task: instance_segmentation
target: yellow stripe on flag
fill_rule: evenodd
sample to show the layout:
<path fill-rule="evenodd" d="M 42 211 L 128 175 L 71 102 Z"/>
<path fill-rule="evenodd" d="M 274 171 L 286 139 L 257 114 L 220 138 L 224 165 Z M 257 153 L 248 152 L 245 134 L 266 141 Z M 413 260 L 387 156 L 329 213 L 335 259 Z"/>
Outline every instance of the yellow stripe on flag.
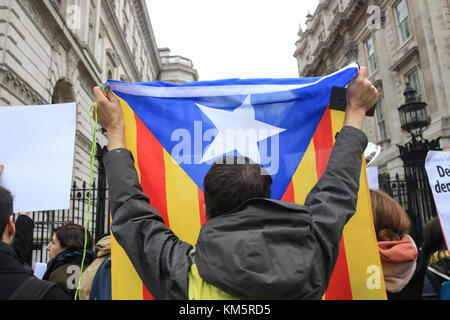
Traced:
<path fill-rule="evenodd" d="M 363 159 L 356 212 L 344 228 L 343 236 L 344 240 L 347 263 L 348 268 L 353 300 L 386 300 L 386 295 L 383 277 L 376 238 L 373 223 L 371 204 L 366 174 L 365 160 Z M 331 112 L 333 139 L 335 139 L 336 133 L 342 129 L 345 118 L 345 112 L 333 110 Z"/>
<path fill-rule="evenodd" d="M 166 187 L 167 209 L 171 230 L 183 241 L 195 245 L 201 228 L 200 219 L 200 212 L 198 196 L 198 187 L 179 165 L 173 159 L 164 149 L 164 158 L 166 174 Z"/>
<path fill-rule="evenodd" d="M 314 186 L 318 181 L 316 166 L 315 148 L 313 138 L 311 141 L 292 179 L 293 183 L 295 203 L 299 204 L 304 205 L 307 196 Z M 322 300 L 325 300 L 325 293 L 322 298 Z"/>
<path fill-rule="evenodd" d="M 143 286 L 141 280 L 128 257 L 123 249 L 118 243 L 111 233 L 111 247 L 112 263 L 111 267 L 112 287 L 112 300 L 143 300 Z M 136 123 L 134 113 L 128 104 L 123 100 L 118 97 L 121 103 L 124 115 L 125 129 L 125 136 L 127 147 L 132 153 L 135 160 L 135 166 L 139 175 L 139 169 L 137 166 Z"/>
<path fill-rule="evenodd" d="M 356 213 L 348 223 L 344 229 L 344 237 L 347 256 L 347 260 L 352 289 L 353 300 L 386 300 L 386 293 L 376 237 L 373 224 L 370 198 L 366 173 L 366 167 L 364 163 L 362 168 Z"/>
<path fill-rule="evenodd" d="M 127 147 L 131 152 L 134 158 L 135 162 L 135 167 L 137 171 L 140 180 L 140 171 L 138 165 L 137 142 L 137 131 L 136 120 L 134 112 L 131 108 L 126 101 L 117 96 L 120 101 L 122 106 L 124 119 L 125 129 L 125 138 Z"/>
<path fill-rule="evenodd" d="M 308 194 L 317 182 L 318 181 L 317 174 L 316 166 L 315 149 L 313 140 L 312 138 L 310 143 L 302 159 L 300 164 L 295 173 L 292 179 L 293 183 L 295 203 L 303 205 L 305 201 Z"/>

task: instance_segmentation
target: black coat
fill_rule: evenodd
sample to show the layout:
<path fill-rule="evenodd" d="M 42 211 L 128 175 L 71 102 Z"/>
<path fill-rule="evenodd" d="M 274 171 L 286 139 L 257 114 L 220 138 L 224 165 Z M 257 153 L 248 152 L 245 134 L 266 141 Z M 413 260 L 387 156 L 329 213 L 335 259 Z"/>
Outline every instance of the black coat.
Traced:
<path fill-rule="evenodd" d="M 7 300 L 29 277 L 33 277 L 34 275 L 24 268 L 14 250 L 7 244 L 1 241 L 0 242 L 0 300 Z M 55 287 L 48 291 L 48 293 L 44 296 L 43 300 L 68 300 L 67 296 L 63 294 Z"/>
<path fill-rule="evenodd" d="M 34 221 L 29 217 L 25 215 L 19 215 L 15 223 L 15 230 L 16 228 L 14 239 L 12 246 L 21 264 L 31 272 L 32 272 L 31 263 L 32 265 L 32 247 L 33 239 Z"/>
<path fill-rule="evenodd" d="M 83 250 L 65 250 L 57 255 L 48 262 L 46 271 L 42 279 L 55 283 L 59 290 L 70 296 L 72 299 L 75 297 L 78 280 L 80 276 L 81 267 L 83 255 Z M 91 250 L 87 250 L 84 263 L 84 269 L 88 267 L 95 258 L 95 253 Z"/>

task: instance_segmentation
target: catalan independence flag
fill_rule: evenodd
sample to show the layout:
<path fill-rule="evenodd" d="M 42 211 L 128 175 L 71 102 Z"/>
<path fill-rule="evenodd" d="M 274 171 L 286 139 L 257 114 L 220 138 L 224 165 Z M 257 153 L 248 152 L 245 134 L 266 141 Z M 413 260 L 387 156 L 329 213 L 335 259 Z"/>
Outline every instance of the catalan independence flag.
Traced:
<path fill-rule="evenodd" d="M 329 105 L 332 87 L 345 87 L 359 71 L 359 65 L 355 63 L 335 73 L 324 77 L 285 79 L 233 79 L 176 84 L 160 82 L 131 83 L 109 80 L 108 84 L 121 102 L 125 120 L 126 142 L 134 157 L 137 170 L 143 190 L 149 196 L 151 203 L 162 215 L 166 223 L 180 239 L 195 246 L 201 226 L 205 221 L 203 179 L 214 161 L 227 155 L 247 156 L 267 169 L 273 179 L 272 198 L 303 204 L 308 193 L 324 172 L 338 131 L 343 127 L 345 112 L 331 109 Z M 365 166 L 363 165 L 356 215 L 346 225 L 341 242 L 340 253 L 325 299 L 386 299 L 384 283 L 373 224 Z M 113 299 L 139 300 L 152 298 L 151 293 L 145 288 L 123 249 L 112 239 L 112 289 Z"/>

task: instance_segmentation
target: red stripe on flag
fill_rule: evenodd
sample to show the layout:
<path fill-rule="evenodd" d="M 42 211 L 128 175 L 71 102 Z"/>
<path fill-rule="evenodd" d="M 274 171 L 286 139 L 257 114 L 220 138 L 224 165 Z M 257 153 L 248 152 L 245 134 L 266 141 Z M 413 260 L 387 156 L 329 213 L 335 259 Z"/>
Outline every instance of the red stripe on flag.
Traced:
<path fill-rule="evenodd" d="M 202 227 L 203 225 L 206 221 L 205 209 L 204 204 L 204 193 L 199 187 L 198 190 L 198 197 L 199 203 L 200 219 L 200 223 Z"/>
<path fill-rule="evenodd" d="M 342 236 L 340 244 L 340 249 L 337 261 L 325 295 L 325 300 L 352 300 L 351 286 L 348 272 L 348 268 L 345 249 L 344 240 Z"/>
<path fill-rule="evenodd" d="M 163 147 L 140 119 L 135 115 L 136 120 L 138 165 L 140 169 L 140 183 L 143 189 L 144 193 L 148 195 L 150 199 L 150 204 L 160 212 L 166 224 L 169 225 L 168 213 L 167 212 L 165 175 L 164 152 Z M 143 295 L 143 300 L 154 300 L 154 298 L 143 283 L 142 285 Z"/>
<path fill-rule="evenodd" d="M 314 134 L 313 139 L 315 148 L 317 176 L 320 179 L 326 169 L 331 152 L 334 145 L 332 125 L 331 115 L 331 111 L 328 106 Z M 352 299 L 352 294 L 347 262 L 345 252 L 345 246 L 342 236 L 340 244 L 340 251 L 326 294 L 326 300 L 348 299 Z"/>
<path fill-rule="evenodd" d="M 145 286 L 146 285 L 142 285 L 143 289 L 143 300 L 155 300 L 154 298 Z"/>
<path fill-rule="evenodd" d="M 141 120 L 136 115 L 138 165 L 140 169 L 141 179 L 141 185 L 145 194 L 149 195 L 150 199 L 150 204 L 160 212 L 167 226 L 169 226 L 169 222 L 167 210 L 165 170 L 163 147 Z"/>
<path fill-rule="evenodd" d="M 285 192 L 285 193 L 281 199 L 281 201 L 292 202 L 290 203 L 295 203 L 295 196 L 294 191 L 293 182 L 292 179 Z"/>
<path fill-rule="evenodd" d="M 322 176 L 326 169 L 331 151 L 333 147 L 332 127 L 331 116 L 331 111 L 328 106 L 317 128 L 313 137 L 314 144 L 315 148 L 316 160 L 316 167 L 318 179 Z"/>

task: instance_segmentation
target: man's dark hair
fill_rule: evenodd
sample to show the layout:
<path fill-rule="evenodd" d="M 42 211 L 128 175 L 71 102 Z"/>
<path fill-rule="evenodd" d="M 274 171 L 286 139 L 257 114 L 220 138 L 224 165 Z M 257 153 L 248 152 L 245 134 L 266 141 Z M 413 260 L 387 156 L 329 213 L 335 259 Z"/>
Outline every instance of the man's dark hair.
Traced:
<path fill-rule="evenodd" d="M 83 226 L 75 224 L 68 224 L 54 230 L 57 239 L 60 241 L 61 247 L 67 250 L 80 250 L 84 248 L 85 234 L 85 229 Z M 93 240 L 91 235 L 89 231 L 87 231 L 87 244 L 86 248 L 92 251 L 93 244 Z"/>
<path fill-rule="evenodd" d="M 268 172 L 258 164 L 253 163 L 248 157 L 238 157 L 227 157 L 215 162 L 210 169 L 204 179 L 204 191 L 206 211 L 209 218 L 220 216 L 233 210 L 246 201 L 252 198 L 270 198 L 272 179 Z"/>
<path fill-rule="evenodd" d="M 0 238 L 4 231 L 10 217 L 13 213 L 13 198 L 10 192 L 6 189 L 0 186 Z"/>

